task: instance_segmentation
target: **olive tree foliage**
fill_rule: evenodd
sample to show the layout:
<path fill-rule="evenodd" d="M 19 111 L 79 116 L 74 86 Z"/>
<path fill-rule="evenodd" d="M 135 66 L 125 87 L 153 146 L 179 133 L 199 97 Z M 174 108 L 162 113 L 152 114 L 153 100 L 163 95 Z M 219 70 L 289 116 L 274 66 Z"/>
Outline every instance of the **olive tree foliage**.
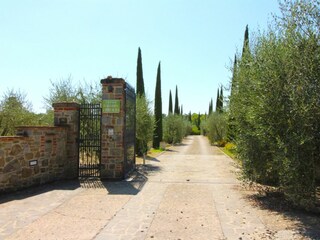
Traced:
<path fill-rule="evenodd" d="M 16 132 L 15 127 L 25 125 L 34 125 L 38 123 L 38 119 L 36 114 L 32 112 L 32 104 L 28 101 L 25 93 L 11 89 L 6 92 L 0 100 L 0 136 L 4 136 L 15 135 Z"/>
<path fill-rule="evenodd" d="M 76 95 L 78 104 L 79 103 L 101 103 L 102 97 L 102 91 L 100 81 L 92 82 L 88 82 L 84 81 L 79 83 L 77 93 Z"/>
<path fill-rule="evenodd" d="M 175 114 L 170 114 L 164 118 L 163 123 L 163 133 L 164 141 L 170 144 L 174 144 L 181 143 L 184 137 L 185 137 L 190 134 L 191 128 L 191 123 L 187 120 L 183 116 Z"/>
<path fill-rule="evenodd" d="M 201 125 L 203 132 L 205 132 L 209 140 L 212 144 L 217 143 L 223 142 L 226 138 L 227 130 L 227 125 L 226 116 L 224 113 L 214 112 L 208 116 L 208 117 Z"/>
<path fill-rule="evenodd" d="M 89 103 L 101 103 L 101 95 L 102 93 L 100 83 L 97 82 L 95 83 L 83 81 L 75 84 L 72 79 L 70 75 L 68 78 L 64 78 L 57 81 L 51 81 L 51 86 L 49 89 L 49 94 L 44 97 L 45 106 L 47 110 L 52 110 L 52 104 L 56 102 L 66 102 Z"/>
<path fill-rule="evenodd" d="M 152 141 L 155 124 L 154 123 L 154 117 L 152 113 L 152 111 L 150 107 L 150 103 L 145 96 L 146 95 L 138 95 L 136 98 L 136 128 L 137 150 L 137 154 L 141 156 L 145 154 L 148 150 L 148 143 Z"/>
<path fill-rule="evenodd" d="M 45 107 L 47 111 L 45 118 L 46 118 L 46 122 L 53 122 L 53 113 L 52 104 L 59 102 L 75 102 L 80 104 L 83 103 L 100 103 L 102 95 L 101 87 L 99 82 L 89 82 L 83 81 L 76 84 L 72 79 L 70 75 L 68 78 L 64 78 L 57 81 L 51 81 L 51 86 L 49 89 L 49 94 L 43 97 Z"/>
<path fill-rule="evenodd" d="M 308 207 L 313 205 L 316 195 L 316 170 L 320 168 L 320 47 L 320 0 L 301 0 L 297 1 L 280 1 L 282 16 L 277 18 L 266 33 L 257 33 L 254 39 L 250 41 L 250 51 L 245 51 L 240 57 L 238 53 L 236 66 L 233 67 L 232 91 L 230 98 L 229 120 L 233 128 L 233 138 L 237 145 L 238 154 L 243 163 L 244 175 L 251 180 L 280 186 L 287 198 L 297 205 Z"/>
<path fill-rule="evenodd" d="M 192 113 L 194 114 L 190 115 L 190 120 L 189 120 L 191 124 L 191 135 L 200 135 L 202 130 L 201 127 L 203 124 L 206 118 L 206 115 L 204 114 L 196 113 Z"/>

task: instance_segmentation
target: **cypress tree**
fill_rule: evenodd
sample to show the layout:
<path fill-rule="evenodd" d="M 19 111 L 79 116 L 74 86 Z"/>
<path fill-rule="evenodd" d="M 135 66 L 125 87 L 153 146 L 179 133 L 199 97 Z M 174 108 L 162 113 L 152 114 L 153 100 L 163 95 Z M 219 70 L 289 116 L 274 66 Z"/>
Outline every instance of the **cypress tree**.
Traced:
<path fill-rule="evenodd" d="M 172 114 L 173 113 L 173 109 L 172 96 L 171 90 L 170 89 L 169 98 L 169 106 L 168 115 Z"/>
<path fill-rule="evenodd" d="M 142 65 L 142 61 L 141 50 L 139 46 L 138 51 L 137 63 L 136 80 L 136 93 L 137 97 L 136 99 L 137 103 L 139 101 L 139 97 L 143 97 L 145 94 L 144 85 L 143 74 Z M 136 139 L 136 147 L 138 155 L 142 155 L 142 153 L 141 149 L 145 148 L 144 147 L 144 145 L 142 141 L 137 138 Z M 141 126 L 137 125 L 137 129 L 139 129 L 139 127 Z M 139 124 L 138 122 L 137 120 L 137 124 Z"/>
<path fill-rule="evenodd" d="M 219 97 L 219 112 L 222 113 L 223 111 L 223 87 L 221 86 Z"/>
<path fill-rule="evenodd" d="M 197 126 L 200 131 L 201 117 L 200 112 L 199 111 L 197 122 Z"/>
<path fill-rule="evenodd" d="M 153 138 L 153 148 L 158 149 L 159 149 L 161 140 L 162 140 L 162 108 L 161 89 L 161 68 L 160 61 L 158 67 L 157 72 L 157 76 L 155 94 L 155 103 L 154 107 L 155 121 L 155 126 Z"/>
<path fill-rule="evenodd" d="M 192 117 L 191 110 L 188 115 L 188 119 L 191 124 L 192 121 Z"/>
<path fill-rule="evenodd" d="M 236 137 L 235 123 L 236 121 L 235 122 L 234 104 L 234 100 L 235 96 L 238 91 L 236 90 L 238 89 L 237 85 L 237 57 L 235 53 L 233 66 L 232 73 L 231 86 L 230 95 L 229 100 L 230 98 L 229 106 L 229 110 L 227 128 L 227 137 L 229 141 L 234 141 Z"/>
<path fill-rule="evenodd" d="M 181 115 L 183 115 L 183 105 L 181 105 L 180 112 Z"/>
<path fill-rule="evenodd" d="M 180 113 L 179 105 L 178 94 L 178 89 L 176 85 L 175 101 L 174 114 L 175 114 L 179 115 Z"/>
<path fill-rule="evenodd" d="M 142 61 L 141 50 L 139 46 L 138 53 L 137 64 L 137 68 L 136 77 L 137 75 L 136 84 L 136 91 L 137 95 L 145 95 L 144 83 L 143 76 Z"/>
<path fill-rule="evenodd" d="M 219 88 L 217 91 L 216 105 L 216 112 L 220 111 L 219 110 L 219 98 L 220 100 L 219 93 Z"/>
<path fill-rule="evenodd" d="M 213 101 L 211 97 L 211 101 L 209 103 L 209 112 L 208 110 L 209 116 L 213 111 Z"/>
<path fill-rule="evenodd" d="M 246 25 L 246 27 L 244 35 L 244 42 L 243 44 L 242 57 L 246 51 L 249 51 L 250 53 L 249 44 L 249 34 L 248 25 Z"/>
<path fill-rule="evenodd" d="M 235 54 L 234 59 L 233 68 L 232 72 L 231 87 L 230 95 L 232 96 L 235 90 L 236 86 L 236 80 L 237 64 L 237 58 Z"/>

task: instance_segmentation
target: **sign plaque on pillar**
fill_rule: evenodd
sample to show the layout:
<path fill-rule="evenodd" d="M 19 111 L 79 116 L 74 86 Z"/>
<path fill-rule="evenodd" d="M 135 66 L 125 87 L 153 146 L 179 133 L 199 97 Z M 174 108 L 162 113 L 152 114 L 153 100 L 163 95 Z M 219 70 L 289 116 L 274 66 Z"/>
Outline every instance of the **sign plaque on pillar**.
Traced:
<path fill-rule="evenodd" d="M 120 100 L 114 100 L 106 99 L 102 101 L 102 112 L 105 113 L 120 113 Z"/>

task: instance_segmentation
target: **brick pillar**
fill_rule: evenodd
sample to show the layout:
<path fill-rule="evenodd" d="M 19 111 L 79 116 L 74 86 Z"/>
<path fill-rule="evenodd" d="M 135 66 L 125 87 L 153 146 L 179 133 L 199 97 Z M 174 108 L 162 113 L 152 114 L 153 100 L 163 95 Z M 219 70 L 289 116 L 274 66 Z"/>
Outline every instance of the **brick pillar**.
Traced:
<path fill-rule="evenodd" d="M 101 161 L 103 168 L 101 172 L 101 178 L 113 179 L 117 179 L 124 178 L 124 151 L 125 143 L 124 145 L 125 117 L 125 81 L 120 78 L 115 78 L 110 77 L 101 80 L 102 88 L 102 117 L 101 142 L 102 146 L 101 157 Z"/>
<path fill-rule="evenodd" d="M 70 179 L 78 177 L 78 143 L 77 143 L 79 131 L 79 103 L 70 102 L 64 102 L 60 103 L 53 103 L 54 113 L 54 126 L 66 127 L 67 135 L 66 158 L 66 162 L 67 162 L 64 174 L 66 178 Z"/>

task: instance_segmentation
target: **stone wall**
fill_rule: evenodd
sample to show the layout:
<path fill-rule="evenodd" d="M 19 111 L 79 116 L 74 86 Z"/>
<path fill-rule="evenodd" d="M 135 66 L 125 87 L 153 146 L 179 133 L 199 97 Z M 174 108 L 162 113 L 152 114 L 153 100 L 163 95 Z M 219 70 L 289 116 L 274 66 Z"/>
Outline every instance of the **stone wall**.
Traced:
<path fill-rule="evenodd" d="M 55 180 L 64 178 L 68 167 L 65 165 L 66 145 L 66 132 L 64 128 L 60 127 L 21 127 L 17 130 L 26 136 L 0 137 L 0 192 L 15 190 L 34 185 L 37 185 Z"/>
<path fill-rule="evenodd" d="M 75 103 L 53 103 L 54 113 L 54 126 L 51 127 L 27 126 L 17 128 L 17 136 L 9 137 L 0 137 L 0 193 L 16 190 L 57 180 L 74 178 L 78 178 L 79 162 L 79 151 L 78 147 L 79 131 L 79 104 Z M 132 105 L 126 99 L 126 91 L 128 91 L 128 87 L 123 79 L 117 78 L 109 78 L 101 80 L 102 88 L 102 105 L 101 134 L 101 173 L 100 175 L 102 179 L 123 179 L 135 166 L 135 151 L 134 147 L 135 131 L 135 126 L 131 119 L 135 120 L 135 101 L 133 96 Z M 132 114 L 125 113 L 129 108 Z M 134 140 L 129 142 L 129 138 Z M 131 89 L 133 94 L 135 90 Z"/>
<path fill-rule="evenodd" d="M 78 125 L 78 104 L 74 103 L 59 103 L 54 105 L 54 110 L 55 126 L 50 127 L 32 126 L 23 126 L 17 128 L 17 136 L 7 137 L 0 137 L 0 193 L 7 192 L 58 180 L 74 178 L 78 176 L 78 152 L 77 147 Z"/>

